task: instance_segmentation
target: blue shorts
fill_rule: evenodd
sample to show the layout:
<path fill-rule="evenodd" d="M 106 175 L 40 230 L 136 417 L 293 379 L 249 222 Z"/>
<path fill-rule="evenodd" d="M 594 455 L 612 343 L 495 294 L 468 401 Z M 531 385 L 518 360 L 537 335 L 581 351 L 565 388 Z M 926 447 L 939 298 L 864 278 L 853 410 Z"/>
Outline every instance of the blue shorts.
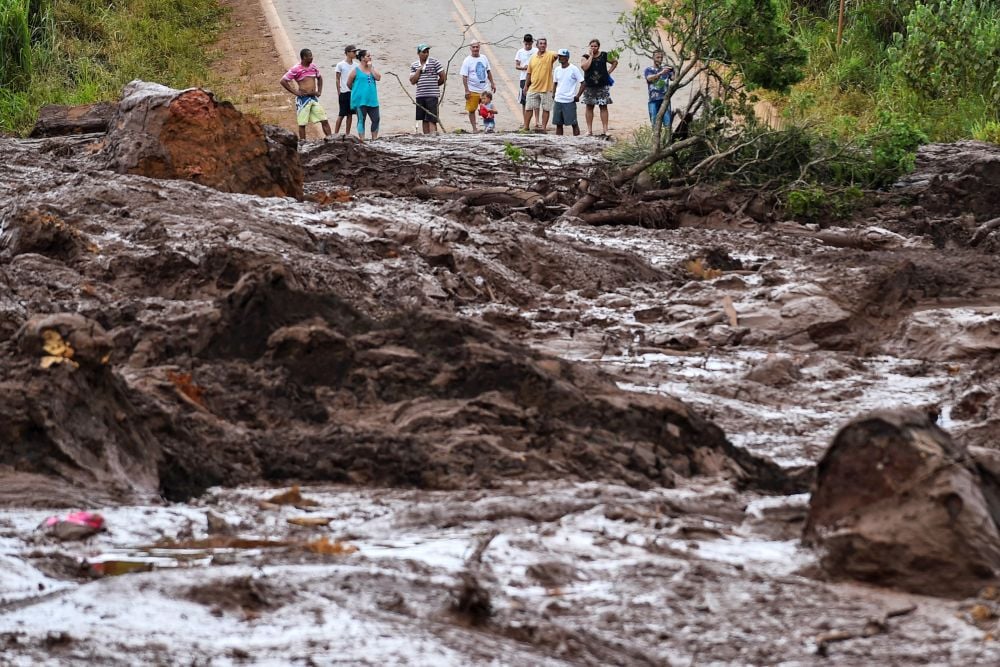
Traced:
<path fill-rule="evenodd" d="M 553 125 L 558 126 L 567 125 L 574 126 L 578 126 L 576 102 L 555 102 L 552 119 Z"/>

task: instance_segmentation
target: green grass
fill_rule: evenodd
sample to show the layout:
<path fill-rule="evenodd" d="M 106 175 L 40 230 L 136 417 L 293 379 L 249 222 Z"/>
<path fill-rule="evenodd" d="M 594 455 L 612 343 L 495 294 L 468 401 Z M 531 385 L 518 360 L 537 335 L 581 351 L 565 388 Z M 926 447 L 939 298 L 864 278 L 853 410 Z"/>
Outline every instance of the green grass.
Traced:
<path fill-rule="evenodd" d="M 5 90 L 25 86 L 30 80 L 32 67 L 31 50 L 32 35 L 29 20 L 29 0 L 0 0 L 0 88 Z"/>
<path fill-rule="evenodd" d="M 12 83 L 0 86 L 0 132 L 23 134 L 33 126 L 39 108 L 45 104 L 78 104 L 117 99 L 124 84 L 134 79 L 148 80 L 179 88 L 204 85 L 210 80 L 211 48 L 224 25 L 225 13 L 215 0 L 0 0 L 0 30 L 16 29 L 19 42 L 3 40 L 4 58 L 0 74 Z M 18 60 L 7 55 L 7 50 L 23 54 L 23 48 L 15 49 L 15 44 L 24 44 L 24 27 L 31 6 L 40 8 L 38 27 L 28 33 L 28 57 Z"/>

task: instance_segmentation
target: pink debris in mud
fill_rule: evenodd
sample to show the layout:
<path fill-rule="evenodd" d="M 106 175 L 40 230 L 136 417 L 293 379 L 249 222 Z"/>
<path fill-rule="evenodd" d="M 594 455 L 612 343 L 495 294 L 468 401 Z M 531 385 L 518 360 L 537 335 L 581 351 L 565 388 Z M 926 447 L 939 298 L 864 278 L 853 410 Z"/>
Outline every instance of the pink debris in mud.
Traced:
<path fill-rule="evenodd" d="M 62 517 L 54 516 L 48 517 L 40 526 L 44 531 L 62 541 L 81 540 L 105 529 L 105 522 L 103 516 L 92 512 L 84 511 L 77 511 Z"/>

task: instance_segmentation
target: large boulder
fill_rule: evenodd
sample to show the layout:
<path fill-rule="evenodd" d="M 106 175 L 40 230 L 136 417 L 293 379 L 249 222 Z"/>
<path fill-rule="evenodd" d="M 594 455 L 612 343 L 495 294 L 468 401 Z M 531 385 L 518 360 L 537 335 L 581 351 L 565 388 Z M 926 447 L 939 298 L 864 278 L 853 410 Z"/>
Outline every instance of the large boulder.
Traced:
<path fill-rule="evenodd" d="M 991 465 L 979 464 L 964 447 L 957 444 L 923 412 L 882 412 L 858 418 L 841 429 L 819 463 L 804 534 L 805 541 L 822 549 L 821 564 L 826 573 L 836 578 L 852 578 L 925 594 L 959 597 L 975 594 L 980 588 L 997 580 L 1000 569 L 1000 479 L 990 472 Z"/>
<path fill-rule="evenodd" d="M 134 81 L 126 86 L 107 135 L 108 167 L 120 173 L 136 174 L 155 178 L 188 180 L 223 191 L 270 196 L 289 196 L 301 198 L 303 174 L 297 152 L 297 141 L 291 133 L 279 128 L 266 128 L 257 120 L 241 113 L 230 103 L 218 101 L 211 92 L 198 88 L 179 91 L 154 83 Z"/>

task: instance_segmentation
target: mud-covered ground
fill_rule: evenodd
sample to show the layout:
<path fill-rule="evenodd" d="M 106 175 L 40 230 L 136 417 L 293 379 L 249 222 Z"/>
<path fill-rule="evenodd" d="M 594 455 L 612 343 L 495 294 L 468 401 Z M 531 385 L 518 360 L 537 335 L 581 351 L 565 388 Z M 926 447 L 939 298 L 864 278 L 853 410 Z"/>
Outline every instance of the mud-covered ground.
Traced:
<path fill-rule="evenodd" d="M 1000 181 L 997 149 L 975 144 L 927 147 L 909 181 L 878 195 L 852 220 L 800 226 L 765 213 L 746 193 L 693 191 L 664 208 L 661 229 L 558 221 L 558 212 L 601 158 L 602 142 L 557 137 L 399 137 L 366 146 L 338 141 L 303 146 L 308 202 L 225 194 L 191 184 L 97 171 L 100 136 L 4 142 L 0 176 L 0 417 L 0 645 L 11 664 L 348 663 L 395 664 L 996 664 L 994 600 L 938 600 L 821 579 L 813 553 L 799 545 L 811 467 L 841 424 L 875 407 L 927 409 L 961 443 L 991 447 L 996 438 L 997 236 L 977 227 L 998 214 L 993 194 Z M 59 543 L 35 530 L 41 519 L 65 508 L 100 510 L 110 529 L 84 543 Z M 265 501 L 294 481 L 307 482 L 298 508 Z M 150 570 L 94 579 L 94 565 L 106 561 Z M 536 194 L 522 205 L 480 192 L 485 185 Z M 48 327 L 79 343 L 70 358 L 41 335 Z M 515 164 L 505 139 L 523 152 Z"/>

